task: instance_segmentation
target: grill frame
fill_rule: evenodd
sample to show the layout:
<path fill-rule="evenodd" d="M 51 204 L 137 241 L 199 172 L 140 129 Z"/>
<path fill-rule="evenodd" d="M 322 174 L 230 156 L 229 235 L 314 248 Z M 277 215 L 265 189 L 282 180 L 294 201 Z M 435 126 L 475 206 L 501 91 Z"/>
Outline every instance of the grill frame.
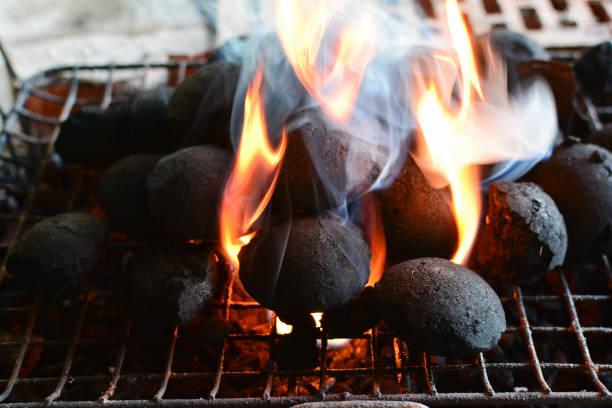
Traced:
<path fill-rule="evenodd" d="M 524 296 L 520 287 L 513 287 L 513 296 L 502 298 L 503 303 L 515 304 L 522 325 L 508 328 L 507 332 L 521 332 L 526 341 L 530 361 L 523 363 L 487 363 L 482 353 L 471 364 L 441 365 L 432 364 L 430 356 L 424 355 L 419 363 L 404 364 L 401 342 L 390 333 L 375 328 L 359 337 L 367 340 L 369 348 L 369 367 L 359 368 L 331 369 L 326 366 L 327 336 L 321 335 L 320 366 L 314 370 L 292 371 L 279 371 L 270 360 L 261 371 L 227 371 L 223 366 L 229 343 L 239 340 L 267 341 L 272 347 L 277 336 L 274 325 L 265 334 L 227 334 L 218 353 L 216 370 L 208 372 L 172 372 L 172 366 L 178 331 L 177 327 L 165 338 L 157 340 L 168 343 L 163 372 L 140 374 L 121 374 L 131 327 L 131 322 L 117 322 L 125 325 L 124 334 L 113 342 L 106 339 L 80 339 L 87 316 L 88 307 L 92 298 L 109 295 L 92 287 L 82 299 L 79 317 L 75 322 L 73 337 L 60 340 L 33 340 L 33 332 L 43 304 L 40 298 L 33 298 L 31 304 L 15 307 L 0 307 L 0 316 L 7 313 L 27 313 L 26 330 L 19 341 L 0 341 L 0 347 L 20 347 L 11 376 L 0 381 L 0 407 L 10 408 L 52 405 L 59 407 L 82 407 L 105 406 L 122 407 L 273 406 L 283 407 L 311 401 L 371 400 L 382 401 L 411 401 L 431 405 L 464 405 L 599 404 L 612 404 L 612 395 L 598 377 L 598 373 L 612 373 L 612 364 L 597 364 L 592 361 L 585 333 L 596 332 L 612 336 L 612 327 L 581 327 L 575 303 L 590 301 L 603 302 L 612 301 L 612 270 L 606 257 L 600 266 L 609 288 L 608 295 L 573 295 L 566 279 L 567 267 L 551 272 L 557 274 L 564 290 L 556 295 Z M 188 69 L 200 67 L 204 63 L 181 61 L 172 63 L 57 67 L 42 72 L 18 84 L 15 103 L 3 117 L 0 147 L 2 167 L 14 169 L 15 183 L 2 180 L 0 187 L 24 195 L 24 205 L 17 214 L 2 214 L 2 218 L 17 223 L 12 238 L 0 246 L 6 253 L 26 224 L 44 218 L 31 213 L 36 195 L 46 192 L 42 189 L 43 173 L 53 167 L 52 148 L 60 123 L 66 119 L 75 104 L 109 106 L 112 101 L 116 75 L 134 72 L 130 76 L 145 84 L 152 70 L 175 74 L 179 81 L 183 79 Z M 18 374 L 29 347 L 58 345 L 58 342 L 68 347 L 60 376 L 47 378 L 19 378 Z M 541 363 L 534 344 L 534 333 L 574 333 L 583 358 L 583 363 Z M 75 377 L 70 375 L 74 356 L 78 345 L 86 343 L 107 347 L 111 342 L 117 349 L 113 374 Z M 532 370 L 540 386 L 540 392 L 495 392 L 488 378 L 488 369 Z M 525 309 L 526 302 L 563 301 L 571 319 L 571 326 L 530 326 Z M 477 368 L 480 373 L 483 393 L 437 392 L 436 375 L 444 372 L 467 371 Z M 587 373 L 597 391 L 552 392 L 543 374 L 550 370 L 566 370 L 577 373 Z M 266 385 L 260 398 L 219 398 L 218 393 L 222 379 L 234 377 L 266 379 Z M 372 377 L 373 389 L 368 395 L 354 395 L 347 393 L 331 394 L 326 391 L 327 379 L 335 375 L 366 375 Z M 403 375 L 421 373 L 426 379 L 428 393 L 385 394 L 381 390 L 380 375 L 393 374 L 400 382 Z M 160 381 L 158 391 L 148 399 L 112 400 L 119 380 L 155 379 Z M 163 399 L 169 382 L 195 378 L 213 379 L 213 387 L 202 391 L 200 399 Z M 295 385 L 295 379 L 302 376 L 319 377 L 319 388 L 313 395 L 291 395 L 291 385 L 286 396 L 272 397 L 273 378 L 286 378 Z M 62 401 L 61 394 L 68 382 L 72 384 L 95 382 L 108 383 L 106 390 L 95 399 L 84 401 Z M 16 384 L 40 385 L 44 383 L 55 383 L 54 391 L 40 402 L 6 402 Z M 235 302 L 231 300 L 233 280 L 227 276 L 222 301 L 208 307 L 222 308 L 224 319 L 229 319 L 231 310 L 262 309 L 256 302 Z M 99 98 L 78 98 L 78 90 L 82 79 L 79 74 L 106 76 L 103 95 Z M 73 175 L 73 183 L 63 194 L 64 212 L 73 209 L 86 170 L 77 166 L 66 166 L 67 172 Z M 46 117 L 28 110 L 25 103 L 31 95 L 62 106 L 57 117 Z M 17 125 L 23 119 L 39 124 L 50 125 L 53 131 L 43 138 L 18 132 Z M 44 152 L 39 163 L 26 163 L 16 147 L 21 143 L 34 145 Z M 383 364 L 380 357 L 379 340 L 392 338 L 396 358 L 393 366 Z M 40 88 L 59 79 L 70 84 L 67 96 L 59 97 L 47 93 Z M 126 250 L 136 243 L 111 242 L 110 249 Z M 573 50 L 558 50 L 557 55 L 560 59 L 572 59 L 575 54 Z M 0 280 L 0 289 L 4 278 L 4 268 Z"/>

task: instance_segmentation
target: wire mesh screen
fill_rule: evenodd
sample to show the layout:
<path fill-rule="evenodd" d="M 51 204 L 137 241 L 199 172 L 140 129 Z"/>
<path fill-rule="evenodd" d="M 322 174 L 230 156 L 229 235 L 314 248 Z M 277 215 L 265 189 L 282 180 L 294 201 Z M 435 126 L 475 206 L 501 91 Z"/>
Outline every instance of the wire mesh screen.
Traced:
<path fill-rule="evenodd" d="M 52 403 L 56 406 L 236 406 L 291 406 L 300 402 L 324 400 L 381 400 L 422 402 L 429 405 L 556 404 L 611 404 L 612 368 L 612 272 L 606 259 L 599 265 L 582 265 L 552 270 L 540 284 L 530 288 L 506 287 L 500 294 L 509 327 L 496 348 L 471 360 L 448 359 L 412 351 L 382 324 L 339 348 L 330 348 L 330 339 L 321 331 L 318 367 L 299 371 L 281 370 L 276 362 L 279 339 L 271 313 L 255 303 L 228 275 L 216 300 L 188 325 L 165 332 L 132 324 L 124 308 L 120 281 L 131 251 L 142 243 L 128 241 L 123 236 L 111 236 L 105 256 L 94 270 L 89 290 L 84 296 L 60 302 L 42 300 L 12 287 L 3 267 L 0 290 L 0 407 L 27 407 Z M 56 213 L 74 210 L 100 214 L 96 198 L 98 172 L 60 163 L 52 152 L 59 125 L 75 109 L 90 105 L 108 106 L 125 103 L 133 89 L 163 82 L 175 84 L 200 64 L 183 62 L 166 64 L 56 68 L 21 83 L 14 107 L 3 116 L 1 142 L 1 200 L 2 254 L 4 260 L 14 240 L 36 222 Z"/>

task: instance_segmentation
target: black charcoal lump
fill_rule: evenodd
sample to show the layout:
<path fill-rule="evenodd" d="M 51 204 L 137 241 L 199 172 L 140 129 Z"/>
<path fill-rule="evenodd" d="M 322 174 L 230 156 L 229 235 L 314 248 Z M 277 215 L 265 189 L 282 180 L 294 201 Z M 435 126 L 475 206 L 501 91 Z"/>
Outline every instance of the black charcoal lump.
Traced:
<path fill-rule="evenodd" d="M 301 113 L 293 120 L 301 124 L 287 135 L 287 150 L 279 178 L 279 186 L 274 198 L 276 207 L 283 211 L 290 207 L 296 213 L 315 212 L 337 208 L 347 203 L 354 202 L 370 188 L 380 173 L 381 153 L 377 147 L 360 140 L 344 130 L 330 128 L 322 111 L 312 109 Z"/>
<path fill-rule="evenodd" d="M 608 150 L 608 151 L 612 151 L 612 125 L 608 124 L 602 128 L 592 133 L 589 137 L 584 140 L 584 142 L 602 147 Z"/>
<path fill-rule="evenodd" d="M 573 68 L 577 79 L 586 93 L 599 102 L 609 101 L 612 93 L 612 41 L 606 41 L 587 50 L 576 62 Z"/>
<path fill-rule="evenodd" d="M 543 49 L 540 45 L 529 37 L 521 33 L 509 30 L 502 29 L 492 30 L 488 36 L 488 40 L 493 48 L 509 66 L 514 67 L 520 63 L 532 60 L 548 60 L 550 57 L 547 51 Z"/>
<path fill-rule="evenodd" d="M 535 184 L 526 182 L 519 183 L 496 181 L 489 188 L 489 202 L 485 225 L 481 228 L 474 252 L 478 269 L 491 273 L 504 280 L 519 284 L 529 284 L 535 282 L 546 272 L 563 263 L 567 249 L 567 232 L 563 218 L 551 197 Z"/>
<path fill-rule="evenodd" d="M 167 106 L 174 91 L 174 88 L 167 86 L 159 86 L 154 88 L 139 90 L 134 96 L 126 110 L 126 120 L 129 138 L 128 142 L 129 144 L 128 148 L 130 152 L 139 153 L 155 153 L 164 154 L 173 151 L 177 146 L 179 141 L 171 136 L 165 113 Z"/>
<path fill-rule="evenodd" d="M 186 78 L 176 89 L 166 109 L 166 118 L 171 131 L 175 139 L 180 141 L 186 146 L 201 144 L 214 144 L 230 148 L 230 126 L 232 109 L 241 69 L 240 65 L 225 61 L 220 61 L 208 64 Z"/>
<path fill-rule="evenodd" d="M 36 294 L 52 298 L 63 298 L 72 296 L 86 291 L 90 273 L 103 251 L 108 232 L 108 221 L 92 215 L 81 213 L 67 213 L 50 217 L 40 222 L 27 231 L 15 244 L 9 254 L 6 265 L 8 273 L 22 286 L 30 289 Z"/>
<path fill-rule="evenodd" d="M 377 306 L 381 317 L 411 347 L 423 352 L 451 357 L 467 357 L 493 348 L 499 340 L 506 327 L 505 317 L 501 302 L 495 292 L 479 275 L 464 267 L 441 258 L 420 258 L 396 264 L 385 271 L 380 281 L 375 285 Z"/>
<path fill-rule="evenodd" d="M 162 156 L 153 154 L 139 154 L 126 157 L 113 165 L 101 176 L 98 193 L 99 199 L 102 207 L 109 216 L 112 224 L 127 235 L 143 239 L 155 238 L 163 235 L 164 229 L 159 222 L 154 219 L 150 212 L 147 199 L 147 184 L 148 176 Z"/>
<path fill-rule="evenodd" d="M 313 312 L 323 312 L 339 307 L 348 302 L 359 293 L 367 282 L 369 275 L 370 251 L 360 231 L 356 226 L 333 215 L 295 217 L 292 222 L 287 221 L 260 232 L 250 245 L 244 247 L 240 257 L 240 278 L 249 294 L 264 306 L 273 310 L 282 316 L 299 316 Z M 285 231 L 289 231 L 289 236 L 285 239 Z"/>
<path fill-rule="evenodd" d="M 165 115 L 166 106 L 174 90 L 170 87 L 162 86 L 137 91 L 129 104 L 106 109 L 96 106 L 85 107 L 74 112 L 61 126 L 55 145 L 55 149 L 65 163 L 82 165 L 86 167 L 99 169 L 107 167 L 114 162 L 130 154 L 139 153 L 167 153 L 175 149 L 179 142 L 171 136 Z"/>
<path fill-rule="evenodd" d="M 207 247 L 193 244 L 168 244 L 166 245 L 155 245 L 136 251 L 129 261 L 126 290 L 130 314 L 139 321 L 165 327 L 186 324 L 196 316 L 208 303 L 214 296 L 217 279 L 217 259 L 213 252 Z"/>
<path fill-rule="evenodd" d="M 127 154 L 124 138 L 127 134 L 126 107 L 121 107 L 105 110 L 99 107 L 85 107 L 71 114 L 69 118 L 60 125 L 60 130 L 55 145 L 55 149 L 65 163 L 81 165 L 92 168 L 104 168 Z"/>
<path fill-rule="evenodd" d="M 527 180 L 535 182 L 553 199 L 564 218 L 568 234 L 568 259 L 598 260 L 602 254 L 612 254 L 612 153 L 601 147 L 589 144 L 576 143 L 563 145 L 556 149 L 551 158 L 538 164 L 526 177 Z"/>
<path fill-rule="evenodd" d="M 322 327 L 329 336 L 340 338 L 357 336 L 370 329 L 380 321 L 375 305 L 375 291 L 372 287 L 368 286 L 357 296 L 349 302 L 324 314 L 321 323 Z"/>
<path fill-rule="evenodd" d="M 401 174 L 390 188 L 380 194 L 381 211 L 387 243 L 388 258 L 392 261 L 399 262 L 409 259 L 428 256 L 443 257 L 451 257 L 457 244 L 457 231 L 449 188 L 436 189 L 431 186 L 413 159 L 408 157 Z"/>
<path fill-rule="evenodd" d="M 224 187 L 232 165 L 232 155 L 228 151 L 218 147 L 209 145 L 189 147 L 178 151 L 161 159 L 150 174 L 147 183 L 149 206 L 154 217 L 163 223 L 169 230 L 186 239 L 217 239 L 219 234 L 219 214 Z"/>

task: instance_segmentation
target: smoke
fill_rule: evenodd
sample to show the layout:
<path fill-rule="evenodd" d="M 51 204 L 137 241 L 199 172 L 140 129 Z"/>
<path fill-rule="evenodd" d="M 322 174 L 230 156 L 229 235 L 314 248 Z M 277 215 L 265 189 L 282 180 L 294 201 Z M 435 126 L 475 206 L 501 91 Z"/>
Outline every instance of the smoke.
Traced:
<path fill-rule="evenodd" d="M 448 93 L 441 96 L 450 107 L 465 94 L 457 65 L 451 62 L 456 56 L 448 29 L 444 24 L 434 29 L 426 22 L 412 1 L 371 0 L 362 2 L 337 1 L 327 10 L 321 0 L 308 0 L 296 2 L 305 14 L 278 22 L 273 0 L 257 2 L 244 0 L 231 2 L 231 12 L 216 10 L 218 38 L 231 40 L 214 54 L 214 58 L 240 62 L 241 70 L 231 120 L 231 140 L 236 149 L 240 143 L 245 95 L 251 80 L 259 69 L 263 71 L 264 110 L 271 143 L 278 145 L 283 129 L 287 129 L 289 151 L 300 128 L 307 126 L 322 127 L 332 142 L 323 144 L 316 138 L 302 139 L 314 170 L 312 192 L 321 209 L 331 210 L 347 221 L 350 216 L 350 204 L 367 193 L 388 188 L 398 176 L 409 153 L 413 155 L 429 180 L 438 188 L 447 183 L 429 159 L 413 148 L 413 137 L 420 131 L 417 116 L 417 98 L 431 81 Z M 466 165 L 488 165 L 488 173 L 482 181 L 483 188 L 496 179 L 511 180 L 518 178 L 549 153 L 557 131 L 554 100 L 545 82 L 536 81 L 512 95 L 508 91 L 506 66 L 486 43 L 481 50 L 485 62 L 482 75 L 483 99 L 475 101 L 461 130 L 462 137 L 448 140 L 449 149 L 457 160 Z M 282 258 L 289 230 L 277 239 L 278 260 Z M 287 203 L 295 201 L 286 185 L 279 181 L 277 194 L 287 196 Z M 285 33 L 296 25 L 302 25 L 312 32 Z M 314 45 L 303 42 L 308 34 L 321 40 Z M 351 47 L 364 47 L 351 55 Z M 285 6 L 293 0 L 277 0 Z M 278 271 L 280 263 L 270 269 Z"/>

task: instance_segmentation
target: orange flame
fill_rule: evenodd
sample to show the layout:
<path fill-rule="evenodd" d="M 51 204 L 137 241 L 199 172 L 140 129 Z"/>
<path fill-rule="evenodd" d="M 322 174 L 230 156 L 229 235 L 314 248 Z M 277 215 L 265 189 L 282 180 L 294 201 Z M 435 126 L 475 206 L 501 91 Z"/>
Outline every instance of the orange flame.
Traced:
<path fill-rule="evenodd" d="M 461 152 L 469 143 L 463 143 L 471 137 L 465 130 L 465 123 L 474 98 L 484 99 L 467 30 L 456 0 L 447 0 L 446 5 L 448 23 L 454 47 L 457 53 L 458 64 L 462 82 L 462 92 L 459 110 L 451 111 L 440 99 L 439 94 L 444 91 L 432 82 L 417 105 L 417 115 L 426 144 L 434 167 L 444 175 L 448 181 L 452 192 L 454 211 L 459 234 L 459 245 L 451 261 L 458 263 L 466 262 L 477 233 L 481 206 L 479 187 L 479 175 L 476 167 L 466 162 Z"/>
<path fill-rule="evenodd" d="M 359 20 L 345 24 L 335 45 L 335 55 L 330 64 L 325 60 L 325 69 L 319 70 L 320 62 L 319 53 L 321 45 L 331 19 L 346 1 L 317 0 L 308 3 L 312 6 L 306 8 L 302 0 L 276 0 L 275 5 L 276 27 L 284 51 L 297 76 L 302 84 L 333 120 L 344 122 L 349 118 L 357 97 L 366 67 L 376 53 L 374 25 L 371 16 L 364 14 Z"/>
<path fill-rule="evenodd" d="M 380 210 L 375 204 L 374 195 L 368 195 L 363 198 L 363 218 L 365 230 L 369 243 L 371 252 L 370 271 L 369 279 L 366 286 L 372 286 L 380 280 L 384 271 L 386 256 L 386 243 L 384 230 Z"/>
<path fill-rule="evenodd" d="M 221 206 L 220 221 L 220 229 L 221 243 L 233 271 L 237 271 L 239 267 L 238 255 L 242 247 L 248 244 L 255 234 L 252 227 L 262 214 L 271 198 L 278 178 L 280 164 L 286 150 L 286 134 L 284 129 L 279 146 L 275 149 L 270 145 L 262 103 L 263 96 L 261 86 L 263 73 L 260 67 L 246 93 L 244 109 L 244 120 L 240 143 L 234 167 L 225 188 Z"/>

